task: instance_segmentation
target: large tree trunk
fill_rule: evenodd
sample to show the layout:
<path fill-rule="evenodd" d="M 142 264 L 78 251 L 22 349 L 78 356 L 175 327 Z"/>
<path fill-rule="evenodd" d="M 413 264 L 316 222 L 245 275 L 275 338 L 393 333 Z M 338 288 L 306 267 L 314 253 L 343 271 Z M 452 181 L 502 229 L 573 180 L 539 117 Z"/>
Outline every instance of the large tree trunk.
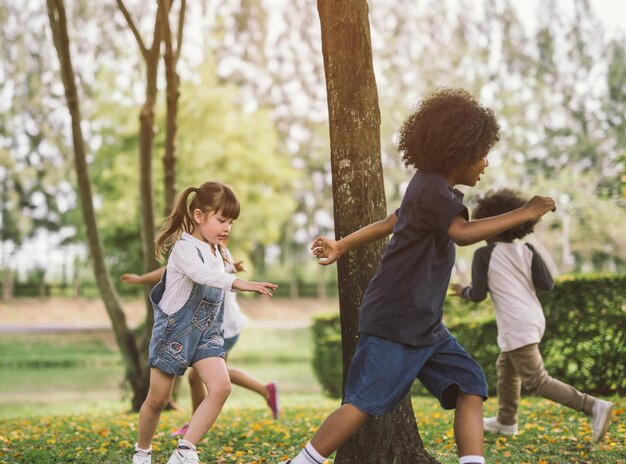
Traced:
<path fill-rule="evenodd" d="M 331 164 L 333 183 L 334 214 L 336 237 L 341 238 L 362 227 L 386 216 L 386 209 L 380 150 L 380 117 L 377 92 L 373 69 L 367 4 L 365 0 L 318 0 L 330 122 Z M 395 410 L 381 418 L 372 420 L 343 446 L 337 451 L 335 464 L 392 464 L 437 463 L 424 449 L 418 430 L 409 395 Z M 358 331 L 358 311 L 363 293 L 381 259 L 384 243 L 381 241 L 348 253 L 338 264 L 339 295 L 342 331 L 344 378 L 356 347 Z"/>
<path fill-rule="evenodd" d="M 132 332 L 129 328 L 118 297 L 107 271 L 95 217 L 83 136 L 81 128 L 81 116 L 78 96 L 70 53 L 65 10 L 63 0 L 48 0 L 47 5 L 54 44 L 58 54 L 67 103 L 71 118 L 76 174 L 79 188 L 81 208 L 96 279 L 105 307 L 109 315 L 117 342 L 124 360 L 126 377 L 133 391 L 133 406 L 138 409 L 147 392 L 147 379 L 145 370 L 141 368 L 145 363 L 144 356 L 139 352 Z"/>

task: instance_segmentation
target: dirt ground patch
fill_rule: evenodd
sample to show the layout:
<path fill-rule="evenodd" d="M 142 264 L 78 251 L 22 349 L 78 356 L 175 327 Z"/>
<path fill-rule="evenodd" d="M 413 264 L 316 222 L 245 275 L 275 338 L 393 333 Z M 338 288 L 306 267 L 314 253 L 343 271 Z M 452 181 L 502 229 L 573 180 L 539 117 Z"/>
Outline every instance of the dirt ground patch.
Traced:
<path fill-rule="evenodd" d="M 0 301 L 0 327 L 16 326 L 37 327 L 91 328 L 110 327 L 110 321 L 102 301 L 98 299 L 52 297 L 43 299 L 35 298 L 17 298 L 7 301 Z M 338 301 L 334 299 L 324 299 L 256 298 L 240 296 L 238 300 L 243 311 L 249 318 L 251 324 L 305 324 L 316 313 L 338 310 Z M 123 308 L 130 326 L 135 327 L 143 321 L 146 313 L 146 308 L 142 299 L 123 301 Z"/>

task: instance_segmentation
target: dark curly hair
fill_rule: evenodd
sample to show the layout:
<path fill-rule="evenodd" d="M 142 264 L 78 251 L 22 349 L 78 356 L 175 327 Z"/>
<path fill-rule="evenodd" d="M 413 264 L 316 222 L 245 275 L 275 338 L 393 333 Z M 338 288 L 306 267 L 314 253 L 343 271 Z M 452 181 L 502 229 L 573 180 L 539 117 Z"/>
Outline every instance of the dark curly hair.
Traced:
<path fill-rule="evenodd" d="M 489 191 L 485 196 L 477 198 L 477 204 L 473 211 L 473 219 L 479 219 L 488 218 L 510 212 L 523 206 L 527 201 L 520 192 L 510 189 L 503 188 L 497 191 Z M 538 220 L 528 221 L 499 234 L 492 239 L 495 241 L 510 242 L 523 237 L 533 232 L 534 227 Z"/>
<path fill-rule="evenodd" d="M 399 147 L 404 164 L 408 167 L 412 166 L 418 170 L 446 174 L 454 170 L 468 167 L 486 155 L 491 148 L 499 139 L 499 126 L 492 110 L 481 105 L 470 93 L 463 89 L 445 88 L 437 90 L 420 102 L 415 110 L 407 119 L 400 130 Z"/>

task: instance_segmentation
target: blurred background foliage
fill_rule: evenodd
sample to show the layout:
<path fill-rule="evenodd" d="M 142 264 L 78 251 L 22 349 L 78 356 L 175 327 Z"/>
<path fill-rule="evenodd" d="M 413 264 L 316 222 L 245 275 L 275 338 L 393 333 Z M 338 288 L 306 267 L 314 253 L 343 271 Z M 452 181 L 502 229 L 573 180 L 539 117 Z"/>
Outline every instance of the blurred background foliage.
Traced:
<path fill-rule="evenodd" d="M 395 209 L 412 174 L 400 164 L 394 135 L 413 106 L 427 92 L 437 86 L 463 86 L 495 110 L 502 127 L 501 140 L 490 156 L 491 165 L 479 187 L 467 193 L 468 206 L 477 193 L 507 185 L 528 193 L 554 196 L 560 206 L 556 214 L 545 217 L 532 238 L 555 274 L 578 272 L 624 272 L 626 261 L 625 163 L 626 159 L 626 43 L 624 30 L 605 27 L 596 14 L 593 0 L 548 0 L 535 9 L 509 0 L 404 2 L 394 0 L 370 3 L 373 53 L 382 117 L 381 134 L 388 208 Z M 189 3 L 180 67 L 180 86 L 177 189 L 213 178 L 232 185 L 242 201 L 242 215 L 234 226 L 231 244 L 235 258 L 244 260 L 255 279 L 278 280 L 285 295 L 324 294 L 334 287 L 334 270 L 321 271 L 308 252 L 308 243 L 318 234 L 332 235 L 333 220 L 325 86 L 316 5 L 314 1 L 206 0 Z M 68 118 L 46 15 L 45 2 L 0 0 L 0 210 L 3 295 L 60 291 L 84 294 L 94 290 L 73 172 Z M 92 186 L 97 198 L 98 223 L 113 276 L 142 270 L 139 226 L 138 115 L 143 89 L 143 64 L 122 17 L 114 3 L 75 0 L 67 3 L 75 66 L 80 84 L 85 138 L 89 149 Z M 128 2 L 142 33 L 149 35 L 155 4 L 137 1 Z M 164 82 L 160 81 L 154 157 L 161 158 L 164 148 Z M 155 209 L 163 218 L 162 163 L 154 161 Z M 465 280 L 473 249 L 458 250 L 457 279 Z"/>

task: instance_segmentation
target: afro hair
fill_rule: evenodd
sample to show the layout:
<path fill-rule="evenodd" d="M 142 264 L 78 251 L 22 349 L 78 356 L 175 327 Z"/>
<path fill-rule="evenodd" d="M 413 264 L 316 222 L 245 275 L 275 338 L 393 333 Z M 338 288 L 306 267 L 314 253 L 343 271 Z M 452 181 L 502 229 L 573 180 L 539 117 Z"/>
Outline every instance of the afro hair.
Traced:
<path fill-rule="evenodd" d="M 412 166 L 418 170 L 446 174 L 458 169 L 469 167 L 481 158 L 486 156 L 490 149 L 499 139 L 499 126 L 492 110 L 483 106 L 466 90 L 444 88 L 435 91 L 419 103 L 416 109 L 407 119 L 400 130 L 399 147 L 403 162 L 407 167 Z"/>
<path fill-rule="evenodd" d="M 522 194 L 514 190 L 505 188 L 497 191 L 489 191 L 485 196 L 477 198 L 477 204 L 473 211 L 473 219 L 483 219 L 507 213 L 523 206 L 527 201 Z M 493 238 L 495 241 L 512 242 L 516 239 L 519 239 L 533 232 L 534 227 L 538 220 L 528 221 L 501 233 Z"/>

